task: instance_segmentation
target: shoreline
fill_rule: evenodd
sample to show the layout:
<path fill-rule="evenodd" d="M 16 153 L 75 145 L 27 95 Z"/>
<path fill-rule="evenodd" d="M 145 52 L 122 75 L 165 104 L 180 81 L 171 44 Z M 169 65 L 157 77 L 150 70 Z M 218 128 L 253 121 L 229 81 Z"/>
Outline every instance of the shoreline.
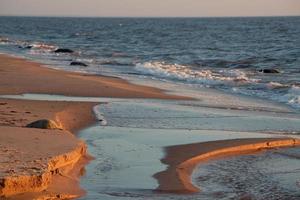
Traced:
<path fill-rule="evenodd" d="M 28 93 L 45 94 L 52 94 L 70 96 L 95 97 L 127 98 L 142 98 L 188 100 L 192 100 L 192 98 L 170 94 L 166 94 L 164 90 L 157 88 L 146 86 L 136 85 L 120 78 L 97 75 L 92 75 L 76 72 L 71 72 L 49 68 L 42 64 L 21 58 L 12 57 L 12 56 L 4 54 L 0 54 L 1 66 L 0 66 L 2 77 L 0 80 L 0 85 L 3 85 L 0 89 L 0 95 L 12 95 Z"/>
<path fill-rule="evenodd" d="M 153 177 L 158 180 L 159 185 L 156 190 L 156 191 L 164 193 L 191 194 L 201 191 L 198 187 L 194 186 L 191 180 L 191 176 L 195 167 L 204 162 L 213 159 L 223 158 L 229 156 L 244 155 L 242 154 L 255 153 L 264 150 L 285 147 L 294 147 L 300 145 L 300 139 L 290 138 L 284 137 L 286 138 L 255 138 L 224 140 L 206 142 L 182 145 L 170 146 L 165 148 L 166 153 L 165 157 L 160 161 L 167 165 L 167 170 L 154 174 Z"/>
<path fill-rule="evenodd" d="M 27 153 L 38 159 L 47 158 L 59 158 L 57 162 L 62 161 L 61 156 L 65 155 L 66 151 L 61 148 L 69 143 L 70 147 L 67 152 L 76 152 L 73 158 L 69 160 L 67 166 L 63 164 L 52 168 L 41 167 L 41 169 L 46 171 L 51 174 L 44 183 L 40 173 L 37 179 L 29 179 L 33 183 L 39 182 L 41 185 L 29 184 L 31 188 L 24 188 L 21 183 L 19 191 L 7 192 L 8 199 L 29 199 L 45 197 L 49 198 L 54 196 L 58 199 L 75 198 L 84 195 L 85 192 L 79 187 L 79 178 L 85 165 L 91 158 L 86 152 L 86 145 L 76 137 L 76 133 L 81 129 L 97 121 L 92 112 L 93 107 L 100 103 L 82 102 L 65 102 L 51 101 L 17 100 L 0 98 L 0 133 L 9 129 L 16 130 L 19 134 L 16 135 L 13 141 L 17 147 L 23 144 L 17 142 L 24 137 L 29 136 L 28 142 L 36 142 L 32 138 L 36 137 L 43 141 L 39 147 L 42 148 L 45 142 L 48 149 L 44 149 L 44 154 L 35 155 L 34 149 L 29 149 Z M 193 100 L 193 98 L 163 93 L 167 91 L 156 88 L 132 84 L 122 79 L 113 77 L 89 75 L 85 74 L 52 69 L 41 66 L 42 64 L 37 63 L 21 58 L 16 58 L 4 54 L 0 54 L 0 71 L 1 77 L 0 82 L 1 86 L 0 91 L 0 95 L 5 95 L 30 93 L 63 95 L 67 96 L 96 97 L 129 98 L 143 98 L 177 100 Z M 157 191 L 162 191 L 182 193 L 194 192 L 198 191 L 190 182 L 190 176 L 194 168 L 199 161 L 203 159 L 203 151 L 207 150 L 206 154 L 213 156 L 218 154 L 218 149 L 212 149 L 219 141 L 211 141 L 208 146 L 211 148 L 202 148 L 203 143 L 199 144 L 188 144 L 194 147 L 185 149 L 185 145 L 180 145 L 173 151 L 182 156 L 172 158 L 172 162 L 168 162 L 168 156 L 162 161 L 169 165 L 173 171 L 166 176 L 154 175 L 162 184 L 166 184 L 171 180 L 175 180 L 175 185 L 161 186 Z M 245 142 L 237 143 L 240 145 L 247 143 L 246 151 L 256 151 L 262 148 L 268 148 L 292 145 L 292 141 L 296 141 L 297 145 L 300 144 L 299 140 L 293 139 L 283 139 L 283 141 L 288 140 L 288 145 L 286 143 L 272 146 L 266 144 L 273 140 L 280 140 L 277 138 L 265 139 L 264 143 L 255 143 L 256 141 L 252 139 L 245 139 Z M 24 128 L 27 124 L 40 119 L 47 119 L 52 120 L 61 125 L 63 130 L 51 130 Z M 235 143 L 225 143 L 222 147 L 228 147 L 229 151 L 234 151 L 234 155 L 241 153 L 239 149 L 233 150 L 229 148 L 237 148 Z M 51 137 L 60 137 L 64 138 L 56 152 L 53 151 L 53 147 L 57 142 Z M 176 173 L 177 167 L 182 168 L 183 173 L 179 177 Z M 2 141 L 4 143 L 8 138 L 4 133 Z M 1 181 L 0 183 L 0 198 L 2 194 Z M 0 144 L 0 154 L 4 151 Z M 167 152 L 174 147 L 167 147 Z M 45 137 L 45 131 L 50 133 Z M 16 195 L 22 192 L 26 192 L 24 194 Z M 54 153 L 50 157 L 48 153 Z M 182 185 L 183 182 L 188 185 Z M 224 153 L 225 149 L 220 152 Z M 206 155 L 205 159 L 210 156 Z M 49 137 L 47 141 L 44 139 Z M 4 162 L 1 158 L 0 162 Z"/>
<path fill-rule="evenodd" d="M 77 131 L 94 121 L 92 108 L 96 103 L 68 102 L 22 100 L 0 99 L 1 104 L 0 107 L 0 151 L 1 155 L 0 180 L 1 184 L 0 191 L 0 196 L 4 196 L 8 199 L 21 199 L 48 198 L 57 196 L 64 198 L 83 196 L 84 192 L 79 185 L 79 173 L 83 168 L 91 159 L 87 152 L 87 147 L 84 141 L 79 140 L 73 133 L 77 133 Z M 26 128 L 25 126 L 31 122 L 41 119 L 47 119 L 52 120 L 63 127 L 61 129 L 51 129 Z M 71 189 L 66 185 L 72 185 Z M 77 114 L 82 117 L 76 118 Z"/>
<path fill-rule="evenodd" d="M 76 133 L 81 129 L 96 121 L 94 114 L 92 112 L 93 107 L 100 103 L 80 102 L 63 102 L 51 101 L 17 100 L 0 98 L 0 128 L 1 138 L 0 153 L 4 155 L 0 158 L 1 163 L 8 163 L 8 166 L 1 167 L 0 180 L 1 185 L 0 190 L 0 196 L 9 199 L 57 198 L 58 199 L 73 198 L 81 196 L 85 193 L 79 186 L 79 178 L 84 166 L 91 158 L 86 152 L 86 144 L 75 137 Z M 135 98 L 183 99 L 191 99 L 189 98 L 165 94 L 164 91 L 157 88 L 135 85 L 119 78 L 100 76 L 93 76 L 79 73 L 62 71 L 48 68 L 41 66 L 41 64 L 20 58 L 16 58 L 5 54 L 0 54 L 0 71 L 1 77 L 0 82 L 1 86 L 0 91 L 0 95 L 11 94 L 36 93 L 77 96 Z M 29 123 L 42 119 L 53 120 L 63 130 L 50 130 L 30 128 L 24 127 Z M 19 167 L 12 164 L 16 161 L 9 159 L 12 153 L 6 149 L 14 146 L 13 151 L 26 155 L 28 159 L 22 158 L 18 161 L 22 169 L 21 171 L 16 170 Z M 23 144 L 19 141 L 25 138 L 31 138 L 28 142 L 28 149 L 22 149 Z M 28 164 L 29 162 L 44 162 L 39 168 Z M 7 132 L 17 133 L 12 138 L 6 135 Z M 60 137 L 61 141 L 58 146 L 56 139 L 51 137 Z M 34 168 L 37 174 L 30 172 L 30 168 Z M 36 140 L 40 141 L 43 144 L 35 144 Z M 7 143 L 10 143 L 7 148 L 3 146 Z M 63 148 L 69 145 L 68 150 Z M 28 173 L 25 177 L 21 174 Z M 33 145 L 35 149 L 30 148 Z M 47 136 L 44 135 L 49 132 Z"/>

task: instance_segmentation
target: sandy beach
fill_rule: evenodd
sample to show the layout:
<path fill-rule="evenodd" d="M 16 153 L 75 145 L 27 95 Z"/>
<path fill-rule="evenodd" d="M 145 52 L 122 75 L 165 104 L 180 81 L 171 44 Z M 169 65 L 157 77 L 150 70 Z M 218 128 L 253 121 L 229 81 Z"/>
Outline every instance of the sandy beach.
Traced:
<path fill-rule="evenodd" d="M 25 199 L 53 197 L 57 197 L 61 198 L 81 196 L 84 192 L 79 188 L 78 181 L 78 173 L 87 161 L 89 157 L 85 152 L 86 147 L 84 143 L 74 137 L 78 130 L 95 122 L 95 118 L 92 112 L 92 108 L 98 103 L 76 102 L 66 102 L 21 100 L 1 99 L 0 104 L 1 162 L 6 164 L 1 164 L 1 181 L 0 196 L 5 196 L 14 199 Z M 74 73 L 55 70 L 40 66 L 40 64 L 23 59 L 0 54 L 0 61 L 1 84 L 0 94 L 12 94 L 35 93 L 55 94 L 79 96 L 89 96 L 135 98 L 159 98 L 166 99 L 179 98 L 186 98 L 165 94 L 159 89 L 134 85 L 117 78 L 100 76 L 92 76 L 84 74 Z M 46 119 L 55 121 L 60 126 L 62 130 L 49 130 L 25 128 L 26 125 L 39 119 Z M 40 165 L 33 165 L 32 162 L 40 162 Z M 17 152 L 14 157 L 11 157 L 12 152 Z M 18 165 L 15 165 L 15 157 L 19 158 L 17 159 Z M 64 171 L 63 176 L 56 172 Z M 60 163 L 53 166 L 50 163 Z M 37 169 L 32 172 L 32 168 Z"/>
<path fill-rule="evenodd" d="M 0 94 L 18 94 L 31 93 L 52 94 L 56 94 L 70 96 L 101 97 L 130 98 L 148 98 L 171 99 L 192 99 L 190 98 L 165 94 L 161 89 L 131 84 L 126 81 L 119 78 L 103 76 L 99 76 L 80 73 L 75 73 L 52 69 L 44 67 L 40 67 L 40 64 L 27 60 L 6 55 L 0 55 L 1 64 L 0 65 L 1 78 L 0 82 L 1 86 L 0 90 Z"/>
<path fill-rule="evenodd" d="M 83 128 L 95 123 L 95 117 L 92 111 L 93 107 L 100 103 L 94 102 L 68 102 L 0 99 L 0 196 L 6 199 L 60 199 L 75 198 L 81 196 L 85 193 L 79 186 L 79 178 L 83 171 L 84 166 L 91 158 L 86 152 L 86 144 L 75 136 L 77 132 Z M 23 59 L 1 54 L 0 59 L 0 95 L 33 93 L 40 94 L 53 94 L 70 96 L 93 97 L 134 98 L 181 100 L 190 100 L 193 98 L 173 95 L 169 95 L 160 89 L 132 84 L 119 78 L 100 76 L 61 71 L 44 67 L 37 63 Z M 161 161 L 168 165 L 168 170 L 155 175 L 159 183 L 157 191 L 181 193 L 197 192 L 200 190 L 190 183 L 190 176 L 196 165 L 206 159 L 228 155 L 234 155 L 249 152 L 256 152 L 262 149 L 300 145 L 299 140 L 288 138 L 267 138 L 263 139 L 248 139 L 221 141 L 166 147 L 166 157 Z M 42 119 L 52 120 L 59 125 L 59 129 L 50 130 L 30 128 L 25 128 L 27 124 Z"/>

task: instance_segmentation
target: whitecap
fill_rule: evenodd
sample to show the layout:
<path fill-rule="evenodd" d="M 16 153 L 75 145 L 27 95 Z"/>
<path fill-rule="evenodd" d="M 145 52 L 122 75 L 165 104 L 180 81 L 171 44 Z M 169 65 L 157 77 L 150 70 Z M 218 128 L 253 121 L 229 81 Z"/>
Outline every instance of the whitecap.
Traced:
<path fill-rule="evenodd" d="M 239 83 L 258 82 L 259 80 L 249 78 L 246 73 L 240 70 L 236 69 L 224 70 L 214 71 L 207 69 L 200 69 L 198 70 L 192 69 L 188 66 L 176 64 L 168 64 L 164 62 L 148 62 L 144 63 L 140 63 L 136 64 L 135 69 L 145 75 L 152 75 L 156 76 L 160 78 L 164 78 L 176 80 L 185 81 L 189 83 L 212 84 L 217 84 L 222 82 Z"/>

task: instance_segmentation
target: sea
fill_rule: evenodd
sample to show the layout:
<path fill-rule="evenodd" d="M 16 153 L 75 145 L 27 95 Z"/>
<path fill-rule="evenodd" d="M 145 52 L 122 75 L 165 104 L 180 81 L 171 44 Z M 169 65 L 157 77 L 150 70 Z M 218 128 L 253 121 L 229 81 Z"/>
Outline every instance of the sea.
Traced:
<path fill-rule="evenodd" d="M 197 194 L 171 194 L 157 191 L 158 182 L 153 176 L 169 167 L 161 162 L 166 154 L 164 147 L 178 145 L 232 139 L 278 137 L 282 136 L 300 138 L 300 17 L 201 18 L 59 18 L 37 17 L 0 17 L 0 53 L 5 53 L 40 62 L 51 68 L 81 72 L 89 74 L 115 76 L 134 82 L 158 87 L 197 99 L 192 101 L 186 100 L 128 99 L 88 97 L 77 97 L 43 94 L 1 95 L 6 98 L 65 101 L 83 101 L 100 102 L 93 110 L 99 122 L 80 131 L 77 135 L 87 143 L 89 153 L 95 158 L 86 167 L 80 181 L 81 186 L 88 193 L 79 199 L 86 200 L 226 200 L 230 199 L 257 200 L 300 200 L 300 148 L 274 149 L 246 155 L 213 160 L 200 164 L 193 172 L 191 182 L 201 190 Z M 60 50 L 65 49 L 69 52 L 56 52 Z M 84 65 L 71 65 L 71 62 Z"/>
<path fill-rule="evenodd" d="M 298 111 L 300 106 L 300 17 L 268 17 L 202 18 L 67 18 L 29 17 L 0 17 L 0 52 L 12 54 L 39 61 L 51 67 L 95 74 L 110 75 L 133 79 L 149 79 L 186 85 L 195 88 L 213 88 L 227 93 L 250 96 L 287 104 Z M 64 48 L 71 49 L 74 53 L 54 53 L 57 48 Z M 82 62 L 89 66 L 70 66 L 70 62 Z"/>

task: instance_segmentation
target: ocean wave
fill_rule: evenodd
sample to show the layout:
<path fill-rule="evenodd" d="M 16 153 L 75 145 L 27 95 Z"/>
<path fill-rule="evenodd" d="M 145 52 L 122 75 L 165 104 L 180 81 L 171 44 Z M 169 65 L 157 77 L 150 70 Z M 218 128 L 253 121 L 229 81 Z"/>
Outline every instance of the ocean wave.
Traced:
<path fill-rule="evenodd" d="M 35 41 L 33 42 L 20 40 L 16 40 L 9 38 L 0 36 L 0 44 L 13 45 L 15 45 L 19 47 L 20 48 L 28 49 L 33 50 L 37 50 L 52 51 L 58 48 L 58 46 Z"/>
<path fill-rule="evenodd" d="M 35 42 L 33 43 L 29 43 L 28 45 L 28 43 L 24 46 L 23 44 L 23 48 L 27 48 L 29 50 L 28 53 L 28 54 L 35 55 L 44 54 L 42 55 L 47 54 L 47 55 L 52 53 L 54 50 L 58 48 L 58 46 L 46 44 L 44 43 L 39 43 Z"/>
<path fill-rule="evenodd" d="M 289 85 L 276 82 L 270 82 L 266 84 L 267 88 L 272 89 L 279 89 L 291 87 Z"/>
<path fill-rule="evenodd" d="M 130 66 L 134 65 L 132 63 L 127 61 L 128 62 L 124 61 L 123 62 L 120 60 L 113 60 L 109 59 L 106 59 L 102 60 L 98 60 L 97 63 L 101 65 L 106 65 L 121 66 Z"/>
<path fill-rule="evenodd" d="M 300 87 L 296 86 L 292 86 L 289 90 L 287 94 L 285 96 L 288 100 L 289 103 L 298 106 L 296 107 L 300 107 Z"/>
<path fill-rule="evenodd" d="M 0 44 L 9 44 L 11 42 L 9 38 L 5 37 L 1 37 L 0 35 Z"/>
<path fill-rule="evenodd" d="M 52 51 L 58 48 L 58 46 L 52 45 L 41 43 L 33 43 L 28 45 L 33 47 L 32 48 L 36 49 L 40 49 Z"/>
<path fill-rule="evenodd" d="M 201 69 L 197 70 L 193 69 L 188 66 L 176 64 L 168 64 L 164 62 L 148 62 L 136 64 L 135 69 L 143 74 L 148 75 L 152 75 L 156 76 L 160 78 L 164 78 L 176 80 L 185 81 L 189 83 L 212 84 L 217 84 L 226 81 L 226 82 L 243 84 L 244 83 L 254 82 L 258 82 L 258 80 L 249 78 L 246 73 L 240 70 L 236 69 L 223 70 L 214 71 L 207 69 Z"/>
<path fill-rule="evenodd" d="M 286 103 L 291 106 L 293 107 L 300 108 L 300 87 L 298 86 L 293 85 L 291 86 L 286 86 L 287 90 L 284 91 L 287 91 L 283 94 L 278 94 L 276 95 L 272 94 L 271 93 L 270 98 L 276 101 L 283 102 L 281 103 Z"/>

